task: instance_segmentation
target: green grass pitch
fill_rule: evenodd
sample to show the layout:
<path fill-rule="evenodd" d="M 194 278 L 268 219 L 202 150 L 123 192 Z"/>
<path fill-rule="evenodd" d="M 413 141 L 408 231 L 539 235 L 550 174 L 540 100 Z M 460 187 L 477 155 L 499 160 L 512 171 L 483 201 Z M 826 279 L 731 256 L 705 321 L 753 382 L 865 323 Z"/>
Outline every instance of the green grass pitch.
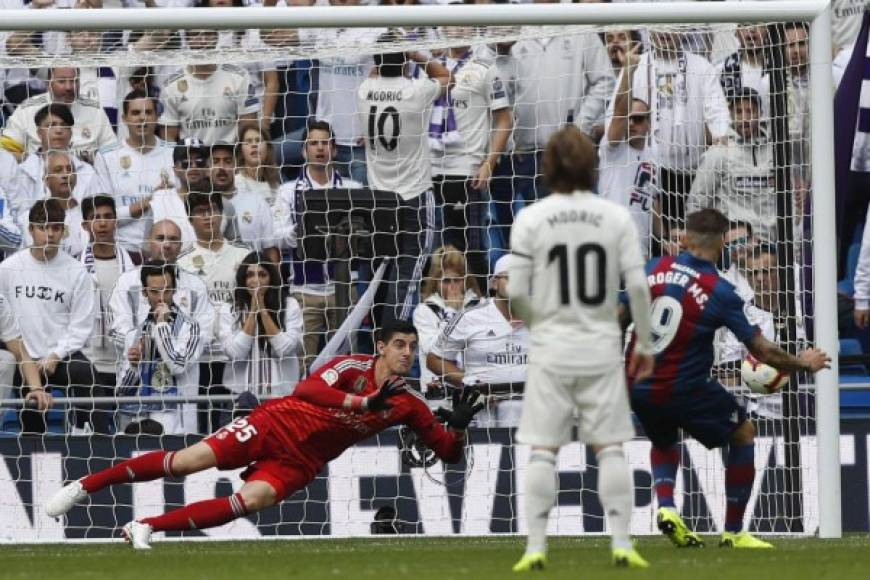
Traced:
<path fill-rule="evenodd" d="M 613 569 L 609 564 L 608 540 L 601 538 L 558 538 L 551 540 L 550 567 L 544 572 L 514 574 L 509 570 L 523 550 L 522 538 L 437 538 L 389 539 L 155 543 L 151 552 L 136 552 L 123 544 L 82 544 L 0 547 L 0 579 L 131 579 L 158 580 L 203 579 L 355 579 L 480 580 L 520 578 L 557 579 L 661 578 L 671 580 L 735 580 L 870 579 L 870 535 L 861 534 L 833 540 L 775 538 L 775 551 L 745 551 L 723 550 L 714 545 L 705 549 L 677 550 L 661 538 L 640 538 L 637 546 L 653 566 L 648 570 Z"/>

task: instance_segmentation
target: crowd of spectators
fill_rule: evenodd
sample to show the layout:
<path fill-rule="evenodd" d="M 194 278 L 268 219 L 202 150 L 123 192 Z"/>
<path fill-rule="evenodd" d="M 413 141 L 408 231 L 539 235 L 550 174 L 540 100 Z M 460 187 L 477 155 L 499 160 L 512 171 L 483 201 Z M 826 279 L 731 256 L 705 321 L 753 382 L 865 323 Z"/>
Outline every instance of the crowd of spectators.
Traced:
<path fill-rule="evenodd" d="M 540 177 L 541 152 L 551 134 L 570 122 L 599 144 L 599 194 L 631 209 L 648 257 L 680 252 L 685 212 L 712 205 L 734 222 L 721 268 L 740 291 L 768 338 L 778 339 L 786 327 L 777 297 L 777 211 L 771 119 L 768 27 L 752 25 L 728 29 L 620 30 L 535 36 L 530 28 L 520 41 L 477 43 L 474 29 L 450 31 L 453 38 L 469 38 L 443 51 L 390 51 L 386 40 L 438 39 L 440 30 L 343 29 L 274 31 L 0 33 L 0 52 L 8 56 L 182 49 L 191 53 L 236 47 L 250 51 L 292 43 L 369 46 L 357 54 L 300 60 L 178 66 L 4 69 L 0 148 L 0 340 L 0 400 L 17 391 L 34 406 L 20 414 L 23 430 L 43 432 L 52 392 L 75 397 L 137 395 L 142 401 L 111 406 L 76 404 L 65 421 L 70 432 L 206 432 L 229 415 L 199 412 L 195 403 L 163 403 L 159 396 L 252 393 L 259 397 L 288 394 L 341 323 L 334 261 L 301 260 L 299 198 L 312 190 L 370 187 L 398 194 L 403 233 L 384 297 L 386 315 L 413 319 L 420 332 L 420 370 L 423 389 L 476 382 L 520 384 L 524 379 L 528 340 L 505 295 L 511 222 L 517 210 L 548 192 Z M 807 28 L 799 23 L 782 26 L 794 217 L 809 211 Z M 96 9 L 107 7 L 253 6 L 246 0 L 4 0 L 1 8 Z M 835 51 L 851 52 L 860 11 L 838 15 Z M 513 425 L 517 401 L 504 401 L 482 416 L 486 425 Z M 725 366 L 745 356 L 732 337 L 722 336 L 717 361 Z M 354 262 L 352 297 L 365 288 L 366 264 Z M 313 0 L 264 1 L 277 9 L 316 4 Z M 360 0 L 332 0 L 333 5 L 357 5 Z"/>

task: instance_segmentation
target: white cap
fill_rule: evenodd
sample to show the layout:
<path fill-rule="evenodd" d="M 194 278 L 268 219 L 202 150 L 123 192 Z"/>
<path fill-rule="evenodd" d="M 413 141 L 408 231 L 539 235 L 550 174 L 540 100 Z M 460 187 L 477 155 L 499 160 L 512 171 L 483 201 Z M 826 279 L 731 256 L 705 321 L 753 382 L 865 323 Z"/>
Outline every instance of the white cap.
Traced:
<path fill-rule="evenodd" d="M 502 275 L 507 273 L 513 259 L 511 254 L 506 254 L 497 260 L 495 265 L 491 276 L 491 280 L 500 275 Z"/>

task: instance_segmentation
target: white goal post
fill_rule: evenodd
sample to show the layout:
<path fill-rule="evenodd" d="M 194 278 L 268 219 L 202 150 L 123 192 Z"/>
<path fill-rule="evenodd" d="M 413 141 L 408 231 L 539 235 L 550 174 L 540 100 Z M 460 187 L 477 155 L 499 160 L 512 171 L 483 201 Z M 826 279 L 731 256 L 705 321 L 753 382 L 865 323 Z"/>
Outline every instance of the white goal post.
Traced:
<path fill-rule="evenodd" d="M 519 5 L 483 5 L 452 7 L 448 10 L 435 6 L 368 7 L 364 10 L 348 7 L 316 7 L 282 10 L 273 8 L 48 10 L 30 11 L 3 11 L 1 28 L 6 31 L 164 29 L 196 28 L 217 29 L 264 29 L 324 27 L 586 25 L 625 24 L 629 25 L 678 24 L 803 22 L 809 25 L 811 153 L 813 204 L 812 256 L 815 327 L 814 344 L 833 355 L 832 370 L 820 372 L 815 379 L 817 468 L 818 486 L 818 537 L 836 538 L 842 535 L 841 512 L 840 430 L 836 283 L 837 279 L 833 146 L 834 139 L 833 82 L 831 67 L 831 8 L 828 0 L 761 2 L 705 2 Z"/>

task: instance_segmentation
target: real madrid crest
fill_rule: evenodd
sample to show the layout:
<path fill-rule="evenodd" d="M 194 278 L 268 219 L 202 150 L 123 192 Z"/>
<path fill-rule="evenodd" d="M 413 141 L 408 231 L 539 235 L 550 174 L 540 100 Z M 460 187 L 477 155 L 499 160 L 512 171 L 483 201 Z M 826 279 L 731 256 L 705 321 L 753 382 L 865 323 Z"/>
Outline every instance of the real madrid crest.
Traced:
<path fill-rule="evenodd" d="M 91 133 L 89 129 L 87 128 L 83 128 L 81 132 L 83 138 L 88 139 L 91 137 Z"/>
<path fill-rule="evenodd" d="M 188 89 L 188 84 L 186 80 L 184 79 L 180 79 L 177 83 L 177 88 L 179 92 L 183 93 L 187 91 Z"/>
<path fill-rule="evenodd" d="M 205 261 L 202 255 L 196 255 L 192 257 L 192 262 L 195 268 L 201 270 L 205 265 Z"/>
<path fill-rule="evenodd" d="M 122 169 L 126 170 L 130 169 L 132 162 L 130 157 L 125 155 L 120 158 L 120 165 Z"/>
<path fill-rule="evenodd" d="M 251 224 L 253 221 L 253 216 L 251 212 L 249 211 L 245 211 L 242 217 L 242 220 L 247 224 Z"/>
<path fill-rule="evenodd" d="M 230 86 L 225 86 L 223 92 L 224 96 L 229 98 L 233 96 L 232 90 Z"/>

